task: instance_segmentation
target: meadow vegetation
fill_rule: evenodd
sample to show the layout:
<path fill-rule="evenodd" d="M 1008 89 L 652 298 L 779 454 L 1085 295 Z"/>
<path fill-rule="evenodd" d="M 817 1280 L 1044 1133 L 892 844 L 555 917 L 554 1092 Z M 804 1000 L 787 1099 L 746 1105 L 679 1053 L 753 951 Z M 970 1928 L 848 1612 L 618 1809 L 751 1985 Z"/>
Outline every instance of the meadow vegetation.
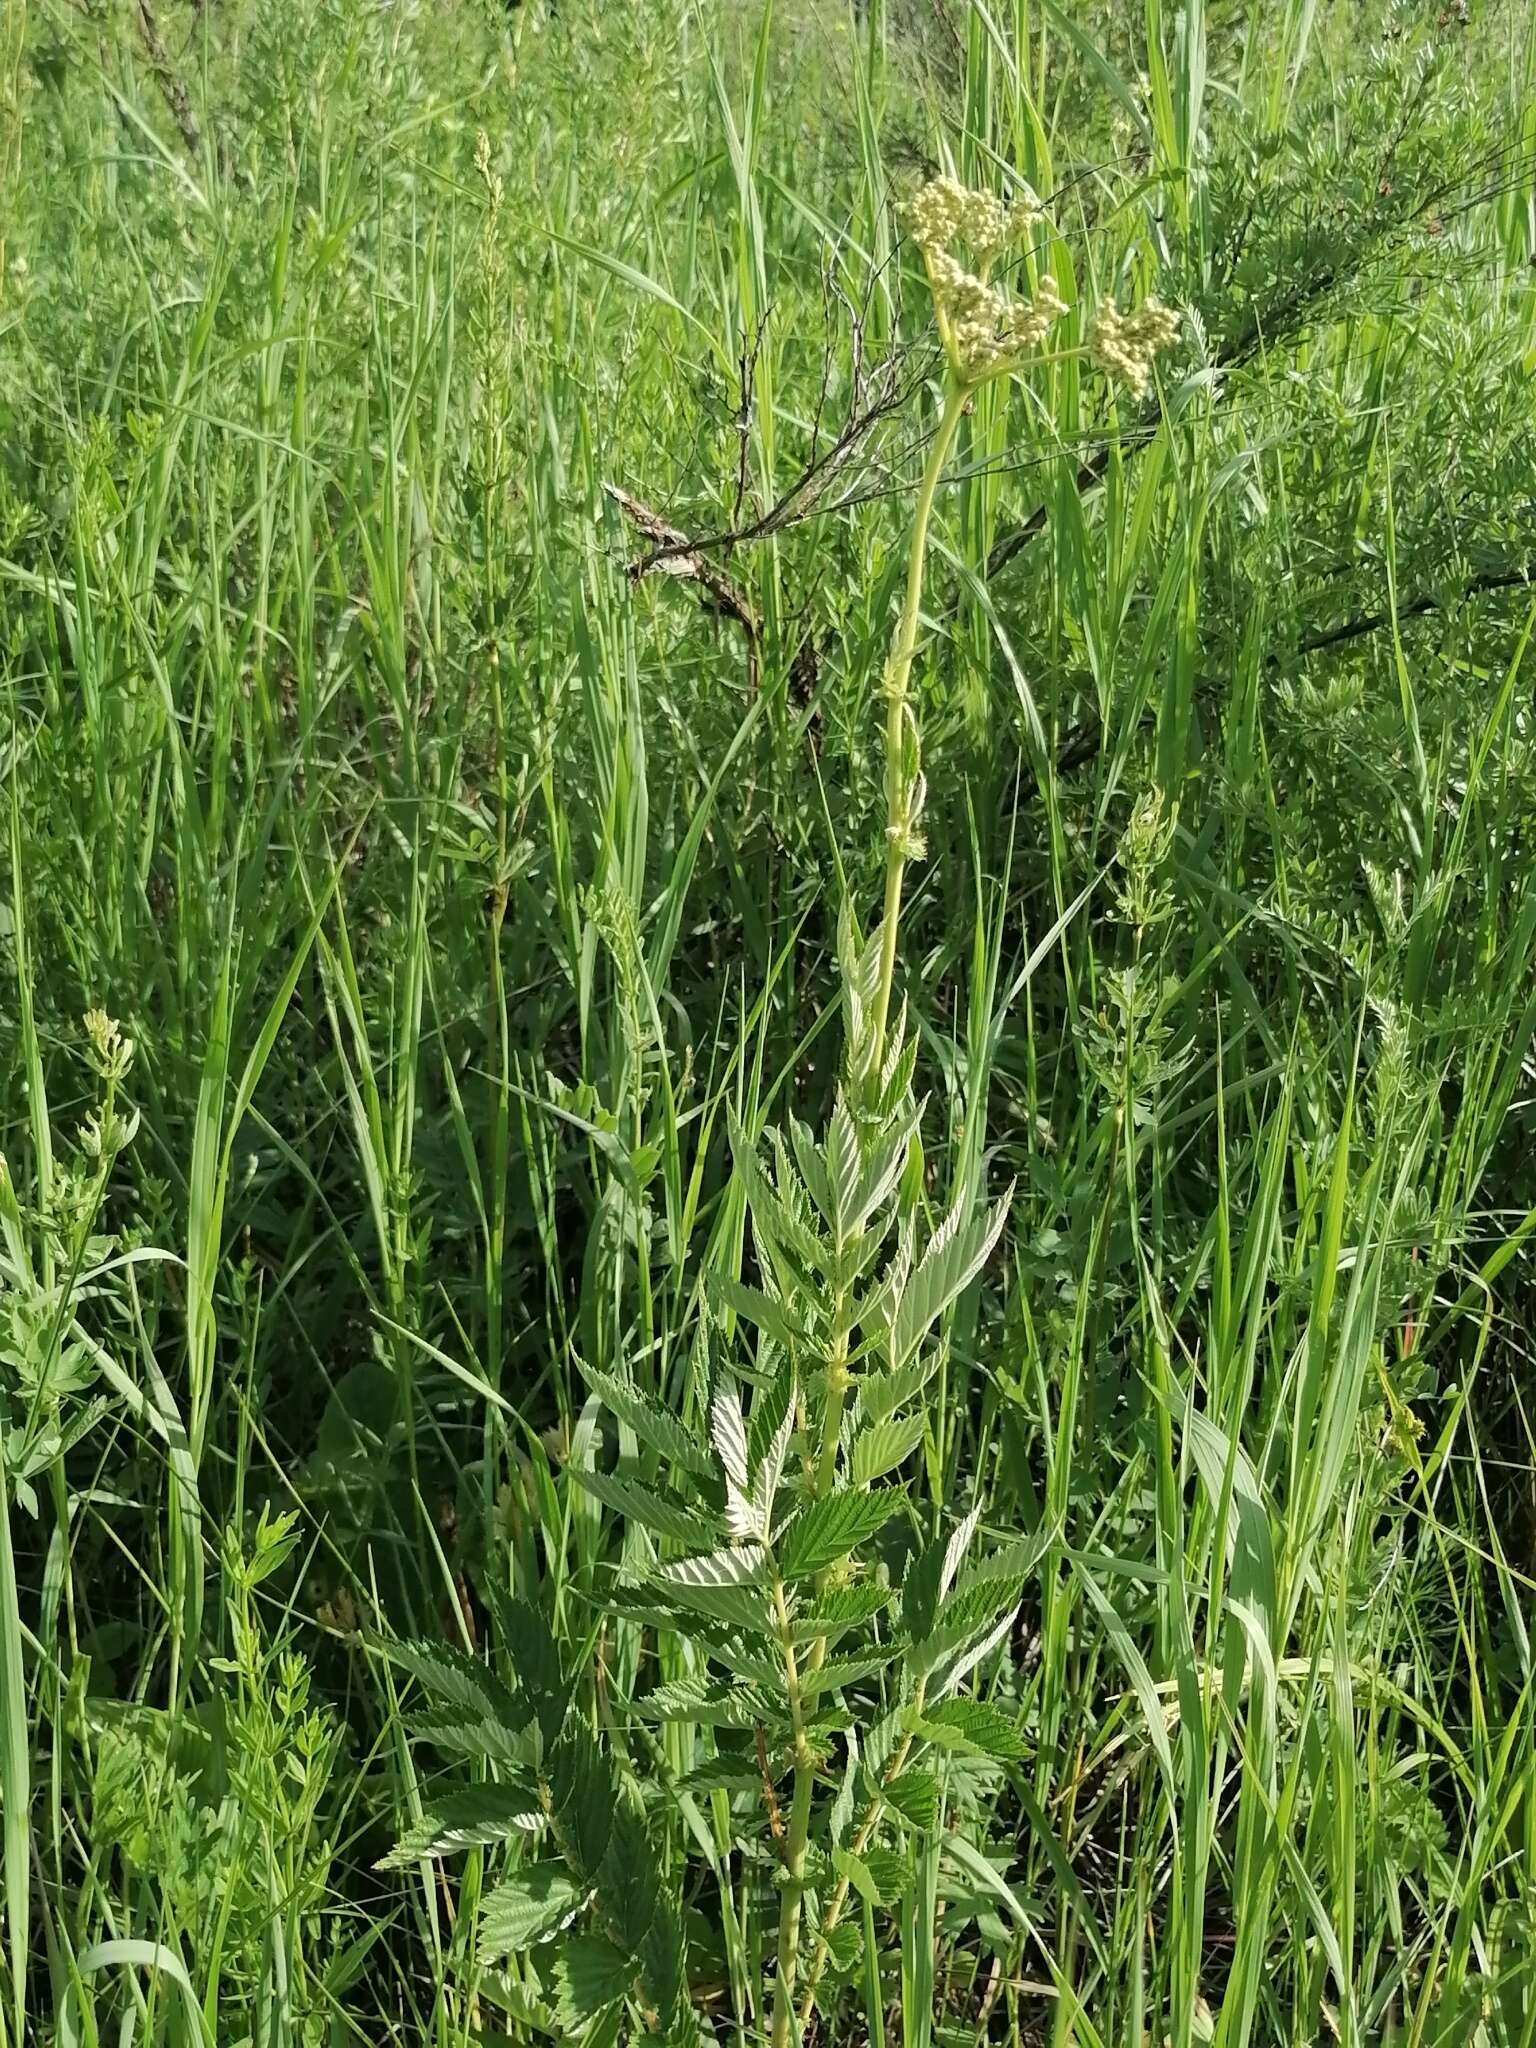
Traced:
<path fill-rule="evenodd" d="M 0 0 L 0 1719 L 0 2046 L 665 2043 L 880 2048 L 1536 2048 L 1536 1469 L 1531 1374 L 1536 1216 L 1536 14 L 1514 0 L 734 0 Z"/>

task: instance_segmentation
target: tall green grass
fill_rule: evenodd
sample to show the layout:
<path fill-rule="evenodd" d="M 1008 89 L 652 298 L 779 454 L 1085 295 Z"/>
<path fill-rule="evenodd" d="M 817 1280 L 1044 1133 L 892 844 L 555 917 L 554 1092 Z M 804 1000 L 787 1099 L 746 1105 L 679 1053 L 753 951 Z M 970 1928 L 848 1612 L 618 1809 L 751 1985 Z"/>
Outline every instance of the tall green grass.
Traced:
<path fill-rule="evenodd" d="M 676 1913 L 687 2006 L 722 2043 L 769 2037 L 783 1887 L 752 1733 L 656 1719 L 657 1688 L 696 1675 L 688 1644 L 614 1598 L 652 1554 L 617 1485 L 668 1479 L 633 1412 L 705 1438 L 718 1363 L 768 1368 L 735 1315 L 766 1261 L 743 1158 L 775 1128 L 828 1125 L 847 1031 L 837 932 L 845 905 L 871 930 L 888 865 L 884 674 L 940 387 L 931 313 L 900 206 L 946 149 L 969 183 L 1050 201 L 1037 250 L 1083 339 L 1098 306 L 1160 293 L 1185 324 L 1144 405 L 1068 360 L 975 394 L 937 478 L 911 688 L 929 790 L 890 979 L 915 1043 L 923 1221 L 1016 1186 L 998 1246 L 953 1305 L 868 1575 L 900 1587 L 908 1556 L 977 1515 L 980 1555 L 1022 1557 L 1014 1625 L 965 1679 L 989 1737 L 937 1753 L 892 1885 L 814 1865 L 796 1953 L 795 2032 L 880 2045 L 1536 2043 L 1536 1760 L 1529 1339 L 1536 929 L 1530 638 L 1536 313 L 1536 27 L 1517 5 L 1096 6 L 1039 0 L 598 7 L 8 4 L 0 15 L 0 602 L 7 883 L 0 895 L 0 1492 L 0 2039 L 455 2044 L 628 2037 L 645 2002 L 587 2011 L 560 1942 L 500 1958 L 484 1903 L 543 1850 L 496 1831 L 425 1854 L 444 1796 L 508 1792 L 521 1763 L 436 1723 L 400 1645 L 463 1652 L 462 1683 L 536 1697 L 543 1641 Z M 830 1824 L 858 1740 L 903 1703 L 876 1669 L 850 1680 L 805 1795 Z M 96 1008 L 135 1042 L 120 1074 L 81 1021 Z"/>

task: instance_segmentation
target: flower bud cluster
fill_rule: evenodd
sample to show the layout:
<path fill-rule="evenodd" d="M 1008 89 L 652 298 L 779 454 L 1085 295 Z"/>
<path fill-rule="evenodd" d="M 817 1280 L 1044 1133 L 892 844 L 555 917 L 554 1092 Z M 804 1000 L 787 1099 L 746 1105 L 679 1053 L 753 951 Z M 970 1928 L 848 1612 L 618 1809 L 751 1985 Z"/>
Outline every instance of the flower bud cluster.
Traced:
<path fill-rule="evenodd" d="M 1145 397 L 1150 389 L 1153 358 L 1173 343 L 1179 333 L 1179 315 L 1151 296 L 1133 314 L 1123 314 L 1110 302 L 1099 311 L 1091 346 L 1092 358 L 1109 374 L 1123 380 L 1137 397 Z"/>
<path fill-rule="evenodd" d="M 943 176 L 924 186 L 911 203 L 907 219 L 914 239 L 922 249 L 934 298 L 958 368 L 970 379 L 993 374 L 1043 339 L 1066 308 L 1049 277 L 1042 280 L 1032 301 L 1015 301 L 985 278 L 986 269 L 1014 238 L 1037 223 L 1042 215 L 1032 192 L 1007 209 L 992 193 L 972 192 Z M 952 251 L 957 242 L 971 251 L 981 274 L 968 270 Z"/>

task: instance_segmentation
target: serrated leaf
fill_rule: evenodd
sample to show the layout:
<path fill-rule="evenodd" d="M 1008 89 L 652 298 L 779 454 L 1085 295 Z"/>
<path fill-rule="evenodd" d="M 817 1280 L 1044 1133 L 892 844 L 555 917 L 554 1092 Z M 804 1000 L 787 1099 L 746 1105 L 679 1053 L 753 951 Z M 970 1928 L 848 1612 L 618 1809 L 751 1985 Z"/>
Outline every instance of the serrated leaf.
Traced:
<path fill-rule="evenodd" d="M 917 1125 L 919 1111 L 914 1106 L 883 1130 L 868 1151 L 857 1183 L 850 1197 L 847 1229 L 862 1232 L 876 1211 L 882 1208 L 892 1195 L 901 1176 L 911 1137 Z"/>
<path fill-rule="evenodd" d="M 992 1703 L 973 1699 L 947 1700 L 927 1709 L 915 1720 L 916 1731 L 937 1747 L 1003 1762 L 1018 1762 L 1028 1754 L 1016 1724 Z"/>
<path fill-rule="evenodd" d="M 470 1717 L 497 1720 L 511 1730 L 525 1728 L 533 1716 L 529 1704 L 516 1698 L 489 1667 L 466 1653 L 445 1644 L 375 1638 L 375 1645 L 388 1660 L 413 1675 L 435 1704 L 455 1707 Z"/>
<path fill-rule="evenodd" d="M 844 1879 L 861 1898 L 873 1908 L 883 1904 L 878 1884 L 863 1859 L 844 1848 L 834 1847 L 831 1853 L 832 1865 L 839 1876 Z"/>
<path fill-rule="evenodd" d="M 509 1652 L 515 1656 L 519 1686 L 532 1704 L 545 1746 L 553 1744 L 560 1733 L 571 1698 L 571 1689 L 565 1677 L 559 1651 L 551 1629 L 542 1611 L 527 1598 L 508 1599 L 502 1590 L 493 1595 L 493 1606 Z"/>
<path fill-rule="evenodd" d="M 416 1738 L 430 1743 L 450 1755 L 473 1761 L 489 1761 L 521 1767 L 531 1762 L 531 1720 L 518 1730 L 509 1729 L 503 1722 L 485 1715 L 473 1715 L 456 1706 L 446 1706 L 408 1715 L 408 1725 Z"/>
<path fill-rule="evenodd" d="M 788 1581 L 813 1575 L 853 1554 L 882 1527 L 904 1498 L 897 1488 L 875 1493 L 846 1490 L 829 1494 L 810 1503 L 795 1516 L 780 1540 L 779 1553 L 781 1575 Z"/>
<path fill-rule="evenodd" d="M 584 1897 L 563 1863 L 551 1859 L 523 1867 L 496 1887 L 483 1903 L 480 1934 L 482 1953 L 489 1958 L 517 1954 L 553 1935 L 577 1913 Z"/>
<path fill-rule="evenodd" d="M 860 1383 L 859 1413 L 869 1425 L 877 1425 L 916 1398 L 934 1375 L 940 1363 L 940 1351 L 932 1347 L 926 1351 L 919 1351 L 902 1366 L 894 1370 L 866 1373 Z"/>
<path fill-rule="evenodd" d="M 1012 1197 L 1012 1188 L 988 1214 L 966 1220 L 963 1197 L 930 1242 L 893 1314 L 889 1342 L 889 1360 L 892 1370 L 900 1370 L 932 1325 L 976 1277 L 994 1249 L 1003 1227 Z"/>
<path fill-rule="evenodd" d="M 705 1554 L 669 1561 L 658 1568 L 655 1576 L 670 1587 L 713 1588 L 761 1583 L 764 1570 L 764 1554 L 758 1547 L 723 1546 Z"/>
<path fill-rule="evenodd" d="M 938 1780 L 932 1773 L 919 1767 L 906 1769 L 884 1787 L 884 1797 L 891 1808 L 919 1832 L 927 1833 L 933 1829 L 937 1820 L 940 1792 Z"/>
<path fill-rule="evenodd" d="M 720 1756 L 705 1761 L 682 1776 L 677 1783 L 677 1793 L 700 1799 L 719 1790 L 731 1795 L 750 1794 L 760 1798 L 762 1790 L 761 1774 L 754 1764 L 749 1765 L 745 1759 Z"/>
<path fill-rule="evenodd" d="M 636 1974 L 634 1962 L 600 1936 L 575 1933 L 563 1942 L 554 1967 L 556 2015 L 568 2033 L 576 2033 L 628 1993 Z"/>
<path fill-rule="evenodd" d="M 636 1703 L 637 1710 L 652 1719 L 742 1730 L 756 1723 L 780 1719 L 780 1710 L 752 1688 L 697 1675 L 660 1685 Z"/>
<path fill-rule="evenodd" d="M 945 1593 L 941 1586 L 937 1591 L 935 1617 L 927 1633 L 917 1640 L 913 1648 L 924 1669 L 932 1669 L 936 1663 L 991 1627 L 999 1615 L 1016 1611 L 1022 1589 L 1017 1581 L 977 1579 L 968 1584 L 963 1592 Z"/>
<path fill-rule="evenodd" d="M 732 1115 L 729 1121 L 734 1168 L 743 1188 L 756 1234 L 767 1246 L 788 1257 L 790 1265 L 807 1278 L 823 1270 L 825 1249 L 807 1222 L 795 1216 L 770 1185 L 752 1147 Z"/>
<path fill-rule="evenodd" d="M 765 1554 L 761 1550 L 729 1545 L 703 1556 L 673 1561 L 661 1567 L 651 1584 L 661 1587 L 679 1607 L 695 1610 L 734 1627 L 766 1631 L 769 1625 L 768 1606 L 761 1590 Z"/>
<path fill-rule="evenodd" d="M 978 1506 L 967 1513 L 953 1531 L 946 1546 L 939 1579 L 939 1596 L 942 1601 L 948 1594 L 958 1571 L 973 1540 L 980 1520 L 980 1510 Z"/>
<path fill-rule="evenodd" d="M 912 1880 L 912 1871 L 907 1859 L 887 1847 L 875 1845 L 864 1850 L 865 1864 L 878 1889 L 881 1903 L 886 1906 L 894 1905 L 909 1891 Z"/>
<path fill-rule="evenodd" d="M 728 1486 L 739 1496 L 746 1496 L 750 1486 L 746 1425 L 739 1395 L 733 1385 L 722 1381 L 713 1398 L 710 1414 L 711 1438 Z"/>
<path fill-rule="evenodd" d="M 977 1582 L 1003 1580 L 1011 1581 L 1021 1588 L 1025 1580 L 1036 1568 L 1057 1537 L 1057 1529 L 1043 1526 L 1032 1535 L 1019 1538 L 968 1563 L 957 1579 L 957 1592 L 963 1597 Z"/>
<path fill-rule="evenodd" d="M 885 1669 L 900 1652 L 899 1646 L 883 1648 L 866 1653 L 827 1658 L 818 1667 L 803 1674 L 801 1680 L 802 1694 L 810 1698 L 855 1684 Z"/>
<path fill-rule="evenodd" d="M 688 1603 L 670 1598 L 670 1590 L 651 1584 L 642 1590 L 628 1587 L 613 1587 L 603 1606 L 639 1626 L 679 1632 L 698 1648 L 707 1650 L 730 1671 L 742 1673 L 763 1683 L 775 1682 L 783 1676 L 776 1665 L 771 1672 L 762 1658 L 754 1658 L 749 1645 L 763 1643 L 769 1626 L 767 1604 L 752 1588 L 741 1589 L 735 1601 L 726 1604 L 735 1608 L 735 1613 L 703 1613 L 692 1595 Z"/>
<path fill-rule="evenodd" d="M 939 1583 L 948 1539 L 941 1536 L 925 1546 L 909 1559 L 902 1587 L 902 1622 L 905 1632 L 914 1641 L 924 1640 L 932 1632 L 939 1596 Z"/>
<path fill-rule="evenodd" d="M 639 1950 L 663 1905 L 658 1865 L 642 1823 L 626 1802 L 620 1799 L 615 1808 L 608 1848 L 597 1876 L 597 1888 L 606 1917 L 631 1953 Z"/>
<path fill-rule="evenodd" d="M 802 1120 L 791 1116 L 789 1123 L 790 1143 L 798 1170 L 812 1201 L 827 1225 L 835 1225 L 836 1217 L 826 1168 L 811 1130 Z"/>
<path fill-rule="evenodd" d="M 900 1419 L 885 1419 L 862 1430 L 855 1439 L 852 1457 L 852 1477 L 855 1487 L 867 1486 L 902 1464 L 922 1439 L 925 1427 L 924 1417 L 920 1414 Z"/>
<path fill-rule="evenodd" d="M 712 1461 L 704 1447 L 698 1444 L 678 1419 L 649 1396 L 615 1376 L 591 1367 L 583 1368 L 585 1378 L 611 1412 L 630 1427 L 636 1437 L 658 1452 L 670 1464 L 706 1480 L 714 1476 Z"/>
<path fill-rule="evenodd" d="M 589 1728 L 574 1715 L 545 1755 L 544 1770 L 560 1833 L 561 1845 L 583 1880 L 594 1883 L 610 1843 L 616 1807 L 620 1796 L 611 1765 L 604 1756 Z"/>
<path fill-rule="evenodd" d="M 796 1644 L 824 1639 L 831 1642 L 871 1619 L 890 1602 L 890 1591 L 871 1579 L 855 1585 L 829 1590 L 791 1614 L 790 1639 Z"/>
<path fill-rule="evenodd" d="M 845 1974 L 853 1970 L 863 1954 L 863 1934 L 857 1921 L 846 1919 L 828 1933 L 828 1944 L 836 1969 Z"/>
<path fill-rule="evenodd" d="M 852 1212 L 861 1176 L 862 1162 L 857 1131 L 845 1101 L 839 1093 L 828 1128 L 826 1144 L 826 1172 L 833 1213 L 835 1234 L 840 1246 L 855 1234 Z"/>
<path fill-rule="evenodd" d="M 719 1529 L 715 1519 L 676 1499 L 622 1476 L 586 1470 L 573 1464 L 566 1467 L 567 1477 L 614 1512 L 664 1538 L 700 1547 L 718 1541 Z"/>
<path fill-rule="evenodd" d="M 754 1475 L 752 1499 L 760 1528 L 765 1538 L 771 1529 L 774 1506 L 795 1424 L 794 1402 L 786 1397 L 783 1412 Z"/>
<path fill-rule="evenodd" d="M 809 1342 L 809 1333 L 792 1318 L 785 1306 L 763 1290 L 749 1286 L 722 1272 L 709 1276 L 707 1288 L 714 1306 L 728 1308 L 770 1337 L 788 1353 Z"/>
<path fill-rule="evenodd" d="M 930 1684 L 930 1697 L 949 1692 L 1005 1642 L 1011 1630 L 1017 1611 L 1016 1607 L 1005 1613 L 991 1630 L 979 1633 L 953 1657 L 937 1686 Z"/>
<path fill-rule="evenodd" d="M 467 1787 L 432 1802 L 421 1817 L 381 1862 L 380 1868 L 398 1868 L 425 1859 L 438 1858 L 473 1847 L 531 1835 L 543 1827 L 546 1819 L 533 1792 L 513 1785 L 489 1784 Z"/>

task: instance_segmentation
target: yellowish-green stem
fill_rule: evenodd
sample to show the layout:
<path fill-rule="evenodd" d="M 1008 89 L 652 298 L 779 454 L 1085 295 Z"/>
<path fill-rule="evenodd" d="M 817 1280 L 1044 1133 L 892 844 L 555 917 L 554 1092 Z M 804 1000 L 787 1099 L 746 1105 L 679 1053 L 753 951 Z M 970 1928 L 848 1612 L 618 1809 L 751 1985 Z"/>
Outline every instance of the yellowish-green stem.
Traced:
<path fill-rule="evenodd" d="M 916 766 L 908 761 L 909 683 L 918 637 L 929 532 L 939 482 L 969 397 L 969 385 L 952 369 L 946 380 L 944 404 L 923 473 L 914 513 L 905 597 L 885 672 L 887 852 L 879 977 L 872 1020 L 875 1072 L 883 1062 L 893 980 L 905 868 L 915 831 Z M 791 1718 L 797 1748 L 790 1816 L 785 1841 L 785 1875 L 780 1917 L 771 2048 L 791 2048 L 802 1906 L 815 1776 L 814 1761 L 803 1733 L 799 1679 L 789 1638 L 788 1615 L 779 1589 L 777 1617 L 783 1636 Z M 847 1336 L 840 1302 L 814 1481 L 817 1496 L 833 1486 L 848 1381 Z M 826 1653 L 824 1640 L 812 1645 L 806 1671 L 817 1670 Z"/>
<path fill-rule="evenodd" d="M 925 466 L 914 513 L 905 598 L 884 677 L 887 706 L 885 752 L 887 851 L 879 973 L 872 1020 L 873 1065 L 876 1072 L 883 1061 L 895 965 L 905 869 L 917 821 L 911 814 L 917 776 L 907 769 L 910 676 L 916 649 L 930 525 L 939 482 L 971 390 L 952 371 L 947 375 L 944 405 Z"/>

